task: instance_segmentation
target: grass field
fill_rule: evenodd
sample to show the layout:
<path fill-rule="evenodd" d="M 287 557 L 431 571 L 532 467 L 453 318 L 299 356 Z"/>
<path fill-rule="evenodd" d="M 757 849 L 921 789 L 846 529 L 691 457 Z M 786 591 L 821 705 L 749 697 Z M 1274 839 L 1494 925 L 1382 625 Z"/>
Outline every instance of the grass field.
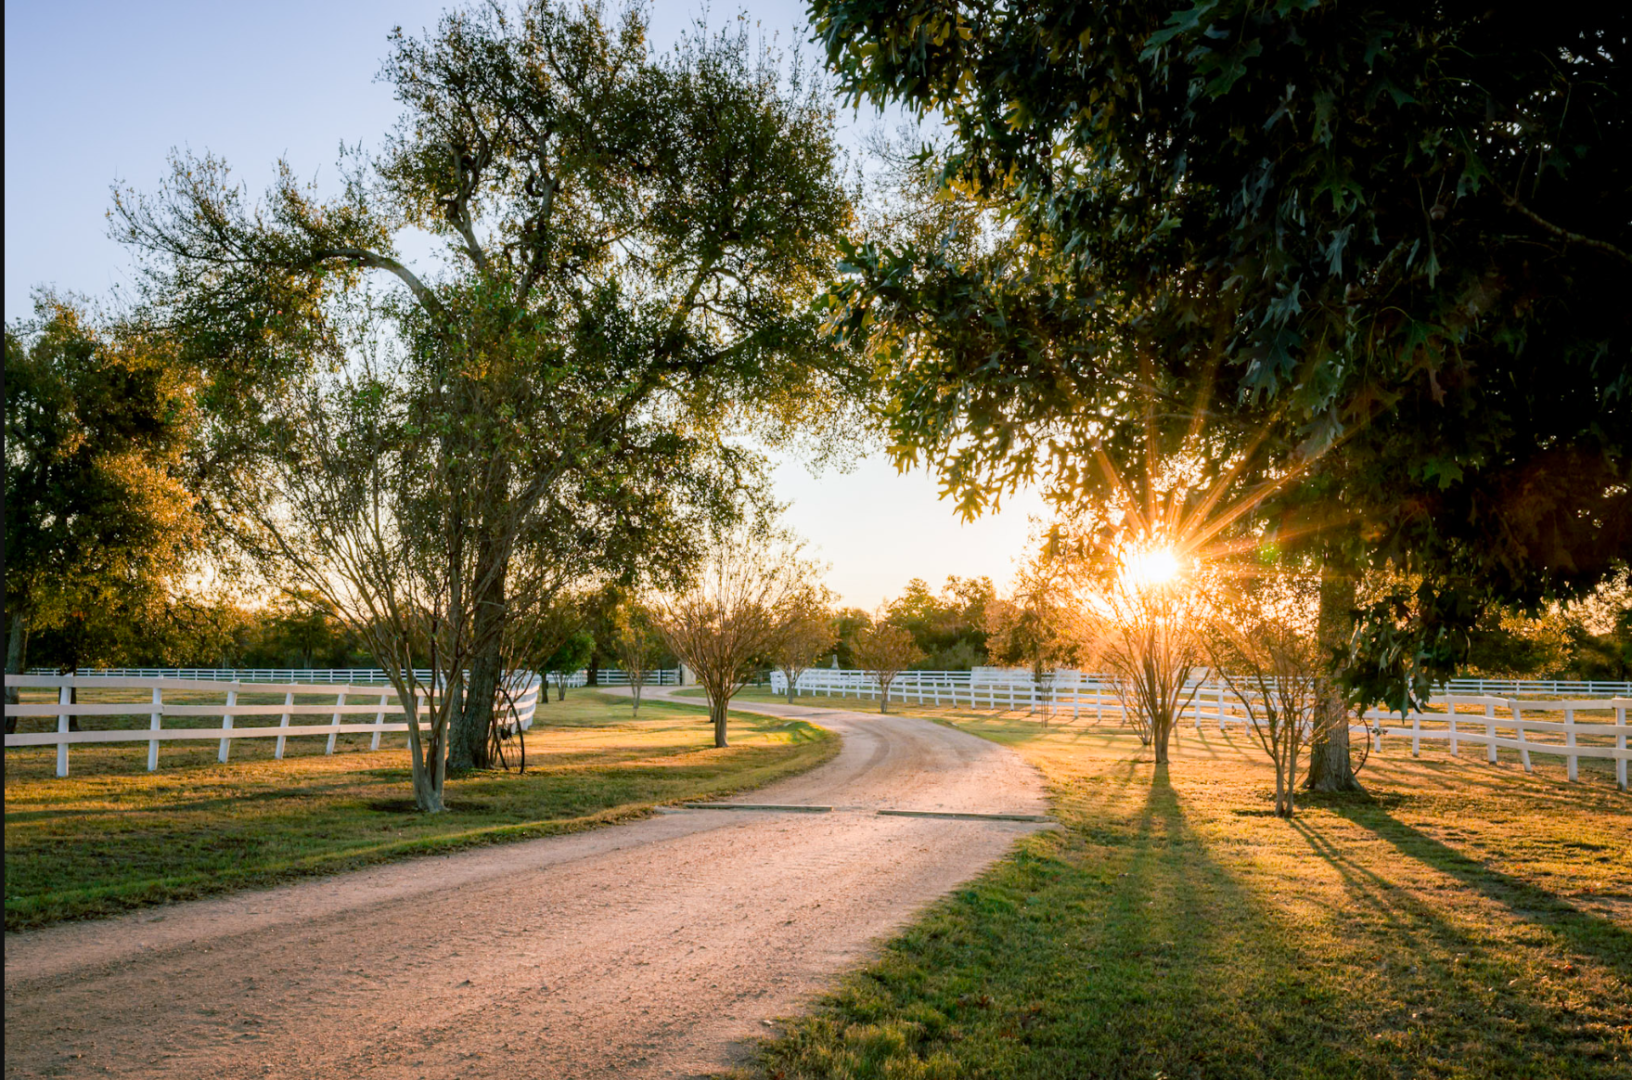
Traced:
<path fill-rule="evenodd" d="M 54 777 L 55 748 L 11 749 L 5 755 L 5 927 L 11 930 L 339 870 L 458 847 L 572 831 L 645 815 L 657 804 L 715 796 L 757 786 L 816 765 L 837 751 L 837 738 L 807 724 L 732 713 L 732 747 L 716 752 L 706 715 L 694 707 L 645 703 L 634 721 L 627 701 L 580 690 L 541 707 L 526 740 L 527 773 L 486 772 L 448 780 L 449 813 L 429 816 L 413 812 L 404 735 L 388 736 L 399 748 L 366 752 L 368 736 L 341 736 L 338 753 L 325 757 L 323 736 L 291 740 L 285 761 L 271 761 L 272 739 L 236 741 L 229 765 L 215 763 L 216 742 L 166 744 L 159 772 L 146 772 L 146 744 L 75 746 L 70 777 Z M 87 724 L 114 726 L 98 717 Z"/>
<path fill-rule="evenodd" d="M 954 723 L 983 720 L 995 714 L 984 707 L 921 704 L 902 700 L 893 694 L 889 710 Z M 1562 780 L 1567 776 L 1564 757 L 1546 750 L 1549 744 L 1563 750 L 1563 736 L 1556 732 L 1539 734 L 1532 728 L 1528 735 L 1536 775 Z M 840 708 L 866 713 L 877 712 L 880 704 L 876 698 L 806 694 L 797 696 L 794 703 L 813 707 Z M 1615 783 L 1615 763 L 1608 758 L 1579 757 L 1578 761 L 1581 781 Z M 1429 720 L 1423 726 L 1422 752 L 1426 758 L 1448 757 L 1444 722 Z M 771 693 L 766 687 L 752 687 L 736 695 L 732 701 L 744 705 L 761 702 L 788 703 L 785 695 Z M 1090 704 L 1083 706 L 1079 720 L 1071 722 L 1069 707 L 1059 707 L 1047 724 L 1094 725 L 1100 722 Z M 1464 735 L 1481 732 L 1482 709 L 1477 706 L 1464 706 L 1457 709 Z M 1386 735 L 1382 754 L 1392 758 L 1409 754 L 1410 739 L 1406 736 Z M 1615 723 L 1613 708 L 1577 711 L 1578 724 Z M 1460 748 L 1462 762 L 1483 762 L 1485 749 L 1464 739 Z M 1583 734 L 1578 740 L 1582 747 L 1612 747 L 1616 740 L 1610 735 Z M 1023 709 L 1000 714 L 1028 723 L 1040 723 L 1042 718 Z M 1520 763 L 1520 753 L 1504 746 L 1498 750 L 1498 763 Z M 1527 714 L 1531 720 L 1560 721 L 1560 711 L 1535 711 Z M 1119 714 L 1108 707 L 1101 722 L 1112 725 Z M 1498 728 L 1500 735 L 1512 738 L 1512 727 Z M 1383 726 L 1398 726 L 1404 722 L 1397 719 Z M 678 692 L 685 695 L 703 692 L 687 690 Z"/>
<path fill-rule="evenodd" d="M 1292 823 L 1270 815 L 1272 772 L 1242 738 L 1183 731 L 1171 766 L 1158 772 L 1132 734 L 1091 724 L 1044 726 L 1021 716 L 941 716 L 943 721 L 1014 747 L 1044 773 L 1062 830 L 1026 839 L 1012 857 L 936 906 L 810 1015 L 791 1022 L 751 1072 L 764 1078 L 1120 1077 L 1171 1080 L 1194 1077 L 1632 1077 L 1632 803 L 1602 771 L 1565 785 L 1561 765 L 1538 758 L 1538 775 L 1430 751 L 1414 761 L 1405 749 L 1372 758 L 1362 774 L 1367 796 L 1313 798 Z M 876 708 L 876 703 L 804 698 L 802 702 Z"/>

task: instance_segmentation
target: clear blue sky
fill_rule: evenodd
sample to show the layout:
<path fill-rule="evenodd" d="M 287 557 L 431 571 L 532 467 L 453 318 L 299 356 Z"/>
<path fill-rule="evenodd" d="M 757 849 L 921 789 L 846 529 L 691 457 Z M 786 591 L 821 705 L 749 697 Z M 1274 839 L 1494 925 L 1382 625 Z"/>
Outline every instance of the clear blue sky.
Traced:
<path fill-rule="evenodd" d="M 105 235 L 110 188 L 116 181 L 150 189 L 161 177 L 172 146 L 221 155 L 253 191 L 264 188 L 280 155 L 303 176 L 331 177 L 340 142 L 374 145 L 398 114 L 387 88 L 373 81 L 393 25 L 413 31 L 434 25 L 444 2 L 335 0 L 264 4 L 7 2 L 5 13 L 5 318 L 10 321 L 30 314 L 29 291 L 40 285 L 101 298 L 128 284 L 128 255 Z M 1040 512 L 1038 499 L 1019 498 L 999 517 L 961 526 L 927 474 L 901 476 L 877 457 L 864 459 L 853 473 L 812 476 L 798 461 L 782 461 L 776 478 L 792 524 L 833 567 L 829 581 L 849 603 L 872 607 L 916 576 L 938 584 L 947 574 L 987 574 L 1004 582 L 1027 534 L 1026 514 Z M 757 0 L 746 5 L 749 16 L 785 44 L 806 37 L 800 0 Z M 669 0 L 652 6 L 652 38 L 665 49 L 704 7 L 691 0 Z M 845 113 L 840 118 L 852 147 L 876 118 Z M 737 7 L 720 2 L 710 6 L 715 24 L 736 15 Z"/>

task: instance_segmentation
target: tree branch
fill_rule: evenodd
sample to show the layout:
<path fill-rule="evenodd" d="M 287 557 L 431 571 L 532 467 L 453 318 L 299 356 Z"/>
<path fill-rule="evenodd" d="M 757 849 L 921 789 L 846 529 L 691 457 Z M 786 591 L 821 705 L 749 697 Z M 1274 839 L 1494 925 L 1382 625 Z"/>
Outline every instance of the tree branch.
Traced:
<path fill-rule="evenodd" d="M 1503 201 L 1505 205 L 1551 235 L 1567 244 L 1585 247 L 1600 251 L 1632 266 L 1632 254 L 1610 243 L 1567 230 L 1545 219 L 1526 206 L 1516 197 L 1503 192 Z"/>
<path fill-rule="evenodd" d="M 411 271 L 397 260 L 363 248 L 343 247 L 317 250 L 311 257 L 312 263 L 333 259 L 345 259 L 367 267 L 386 270 L 394 274 L 405 283 L 422 306 L 431 313 L 439 316 L 445 314 L 443 307 L 433 292 Z"/>

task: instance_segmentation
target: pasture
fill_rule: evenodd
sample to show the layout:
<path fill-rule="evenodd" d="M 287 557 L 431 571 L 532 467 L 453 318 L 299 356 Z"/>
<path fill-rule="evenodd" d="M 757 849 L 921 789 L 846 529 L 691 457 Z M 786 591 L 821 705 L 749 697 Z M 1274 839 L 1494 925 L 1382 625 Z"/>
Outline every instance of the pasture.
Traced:
<path fill-rule="evenodd" d="M 1415 760 L 1406 745 L 1372 757 L 1361 774 L 1365 796 L 1309 796 L 1295 821 L 1271 815 L 1272 772 L 1242 731 L 1181 729 L 1171 766 L 1157 771 L 1133 734 L 1111 727 L 939 710 L 937 719 L 1013 747 L 1044 774 L 1062 830 L 1025 839 L 1012 857 L 932 908 L 809 1016 L 791 1021 L 751 1072 L 763 1078 L 870 1077 L 1623 1077 L 1632 1072 L 1632 804 L 1602 762 L 1569 785 L 1560 762 L 1539 759 L 1533 776 L 1506 759 L 1496 766 L 1429 747 Z"/>

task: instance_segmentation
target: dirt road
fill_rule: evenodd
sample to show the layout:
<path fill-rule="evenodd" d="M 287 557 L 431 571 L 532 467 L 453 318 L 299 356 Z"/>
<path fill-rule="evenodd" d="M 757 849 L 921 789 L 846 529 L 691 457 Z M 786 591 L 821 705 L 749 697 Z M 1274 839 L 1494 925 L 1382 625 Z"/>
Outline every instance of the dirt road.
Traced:
<path fill-rule="evenodd" d="M 1042 813 L 1042 785 L 1034 772 L 1004 748 L 925 721 L 840 711 L 764 706 L 763 711 L 808 718 L 843 734 L 841 754 L 821 768 L 745 796 L 739 802 L 833 805 L 830 814 L 751 810 L 678 810 L 633 824 L 401 863 L 326 879 L 5 938 L 5 1076 L 581 1078 L 682 1076 L 728 1067 L 775 1016 L 791 1014 L 925 904 L 979 872 L 1035 824 L 878 815 L 878 809 Z"/>

